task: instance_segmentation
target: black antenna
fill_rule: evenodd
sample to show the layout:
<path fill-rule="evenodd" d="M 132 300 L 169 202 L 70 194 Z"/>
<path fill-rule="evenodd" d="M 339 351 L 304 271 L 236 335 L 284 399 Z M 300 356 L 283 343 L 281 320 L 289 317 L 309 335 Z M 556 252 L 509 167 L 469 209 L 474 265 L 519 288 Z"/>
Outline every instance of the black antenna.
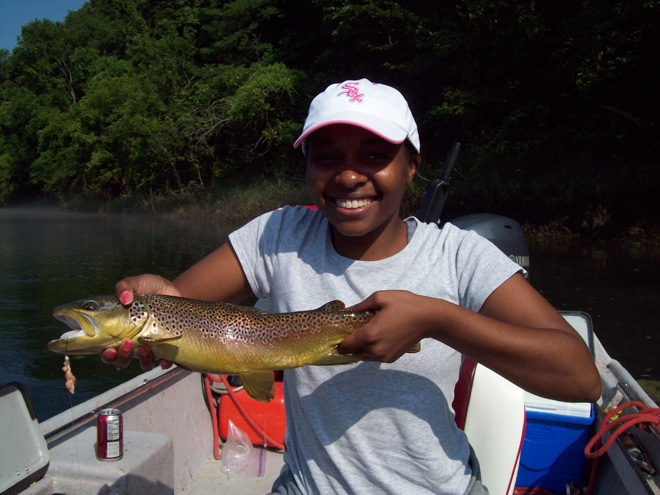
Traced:
<path fill-rule="evenodd" d="M 422 205 L 419 212 L 418 217 L 422 222 L 429 223 L 439 223 L 441 214 L 449 194 L 450 184 L 450 178 L 458 157 L 461 145 L 459 142 L 455 142 L 452 146 L 446 161 L 440 178 L 432 182 L 423 195 Z"/>

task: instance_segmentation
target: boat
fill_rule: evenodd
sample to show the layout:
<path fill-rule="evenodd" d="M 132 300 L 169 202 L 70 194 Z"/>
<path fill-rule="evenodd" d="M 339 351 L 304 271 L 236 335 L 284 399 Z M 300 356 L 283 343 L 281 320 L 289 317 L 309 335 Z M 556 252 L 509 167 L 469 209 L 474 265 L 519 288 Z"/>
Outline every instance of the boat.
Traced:
<path fill-rule="evenodd" d="M 19 382 L 0 385 L 0 495 L 112 494 L 171 495 L 239 494 L 244 495 L 268 493 L 285 460 L 283 403 L 280 381 L 277 397 L 270 405 L 251 400 L 229 377 L 199 374 L 178 367 L 151 370 L 41 423 L 35 418 L 30 398 Z M 546 400 L 526 393 L 489 370 L 467 359 L 463 363 L 454 402 L 457 424 L 466 431 L 482 466 L 484 482 L 492 495 L 570 494 L 629 495 L 660 494 L 660 410 L 657 405 L 619 362 L 611 358 L 599 340 L 587 312 L 569 311 L 561 314 L 579 332 L 592 352 L 602 381 L 602 396 L 595 404 L 572 404 Z M 520 226 L 513 220 L 485 213 L 452 220 L 461 227 L 474 230 L 488 238 L 523 266 L 529 267 L 529 255 Z M 123 457 L 113 462 L 96 459 L 97 419 L 101 410 L 120 409 L 123 421 Z M 446 164 L 442 177 L 426 193 L 420 218 L 437 222 L 448 191 L 449 175 Z M 447 163 L 452 166 L 457 150 L 453 148 Z"/>
<path fill-rule="evenodd" d="M 267 494 L 284 461 L 282 449 L 255 444 L 251 454 L 253 470 L 233 472 L 219 458 L 217 446 L 223 449 L 221 435 L 215 433 L 207 392 L 209 379 L 205 376 L 179 368 L 168 370 L 156 369 L 139 376 L 41 423 L 30 412 L 30 400 L 18 384 L 6 384 L 0 392 L 1 436 L 2 442 L 0 487 L 3 494 L 40 495 L 69 494 L 169 494 L 173 495 L 238 494 Z M 660 432 L 657 422 L 643 422 L 644 416 L 659 418 L 658 407 L 622 366 L 608 355 L 595 334 L 589 333 L 596 362 L 603 384 L 602 398 L 594 405 L 593 423 L 584 427 L 583 421 L 569 421 L 569 428 L 585 433 L 590 440 L 605 423 L 607 413 L 622 405 L 632 404 L 621 413 L 635 424 L 616 436 L 610 431 L 603 436 L 603 444 L 613 441 L 595 463 L 582 456 L 584 443 L 577 445 L 580 477 L 572 480 L 572 493 L 583 493 L 583 487 L 590 485 L 594 495 L 660 494 L 660 474 L 654 466 L 660 466 Z M 123 459 L 112 462 L 99 461 L 95 454 L 97 416 L 100 411 L 109 408 L 121 409 L 123 416 Z M 523 444 L 521 464 L 525 464 L 525 455 L 533 459 L 559 449 L 558 459 L 546 459 L 541 476 L 535 486 L 516 487 L 510 494 L 554 493 L 542 487 L 550 476 L 555 484 L 557 475 L 550 473 L 563 453 L 577 448 L 560 433 L 539 443 L 541 452 L 526 452 Z M 532 431 L 553 431 L 553 414 L 547 414 L 547 421 L 540 421 L 540 429 L 532 430 L 527 419 L 527 436 Z M 570 320 L 589 322 L 588 314 L 568 312 L 563 315 Z M 224 400 L 228 395 L 211 391 L 213 401 Z M 568 416 L 562 415 L 557 421 L 565 421 Z M 513 433 L 514 445 L 519 441 Z"/>

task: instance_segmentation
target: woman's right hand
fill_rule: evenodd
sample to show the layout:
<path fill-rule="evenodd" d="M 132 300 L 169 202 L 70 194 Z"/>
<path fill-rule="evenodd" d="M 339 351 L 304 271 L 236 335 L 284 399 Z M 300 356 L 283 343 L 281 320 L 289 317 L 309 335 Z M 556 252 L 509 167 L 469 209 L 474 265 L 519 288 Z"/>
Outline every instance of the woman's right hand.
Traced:
<path fill-rule="evenodd" d="M 115 287 L 115 293 L 123 305 L 129 307 L 132 303 L 134 294 L 156 294 L 177 296 L 180 297 L 181 295 L 180 291 L 176 288 L 172 282 L 158 275 L 146 274 L 136 276 L 127 277 L 119 281 Z"/>
<path fill-rule="evenodd" d="M 181 295 L 172 282 L 158 275 L 145 274 L 137 276 L 124 278 L 115 285 L 115 293 L 123 305 L 127 307 L 132 304 L 134 294 L 157 294 L 177 296 Z M 131 361 L 135 344 L 132 340 L 127 339 L 117 348 L 109 348 L 101 353 L 101 360 L 108 364 L 113 364 L 117 370 L 125 369 Z M 156 365 L 155 358 L 150 348 L 146 346 L 138 346 L 137 353 L 142 371 L 149 371 Z M 172 366 L 171 362 L 159 359 L 159 363 L 162 368 L 168 368 Z"/>
<path fill-rule="evenodd" d="M 117 370 L 123 370 L 129 365 L 133 356 L 133 350 L 135 345 L 132 340 L 128 339 L 123 341 L 119 347 L 115 348 L 108 348 L 101 353 L 101 358 L 104 363 L 114 365 Z M 156 364 L 155 358 L 150 348 L 142 345 L 137 348 L 137 354 L 140 364 L 142 371 L 150 371 Z M 160 359 L 159 364 L 164 370 L 172 366 L 172 362 Z"/>

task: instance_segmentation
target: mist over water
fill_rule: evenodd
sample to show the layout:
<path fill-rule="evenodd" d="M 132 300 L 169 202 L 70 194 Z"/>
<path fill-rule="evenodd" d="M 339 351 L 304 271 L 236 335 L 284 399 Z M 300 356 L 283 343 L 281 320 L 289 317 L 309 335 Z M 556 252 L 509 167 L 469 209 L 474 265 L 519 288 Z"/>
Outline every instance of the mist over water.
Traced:
<path fill-rule="evenodd" d="M 128 275 L 150 272 L 172 278 L 223 243 L 233 226 L 214 225 L 206 219 L 176 221 L 147 215 L 81 214 L 45 208 L 0 208 L 0 382 L 18 381 L 26 387 L 39 420 L 44 420 L 141 373 L 136 361 L 129 369 L 119 372 L 92 356 L 72 358 L 72 368 L 78 379 L 75 394 L 71 397 L 64 387 L 63 356 L 47 351 L 47 342 L 60 336 L 67 328 L 51 316 L 52 307 L 86 297 L 113 293 L 115 282 Z M 660 259 L 656 254 L 632 253 L 605 246 L 576 245 L 567 247 L 531 247 L 530 281 L 559 309 L 590 312 L 596 332 L 612 357 L 619 360 L 638 378 L 660 379 L 657 357 L 660 353 L 660 283 Z"/>
<path fill-rule="evenodd" d="M 64 375 L 61 371 L 63 356 L 46 349 L 47 342 L 58 337 L 68 329 L 52 317 L 51 312 L 55 306 L 90 296 L 114 293 L 114 284 L 125 276 L 148 272 L 174 277 L 225 241 L 228 231 L 204 221 L 173 221 L 154 216 L 86 214 L 63 212 L 56 209 L 0 209 L 0 364 L 0 382 L 18 381 L 26 387 L 38 418 L 42 421 L 101 392 L 141 373 L 138 363 L 133 363 L 129 369 L 120 372 L 102 362 L 95 356 L 72 357 L 72 369 L 78 380 L 75 394 L 70 397 L 64 386 Z"/>

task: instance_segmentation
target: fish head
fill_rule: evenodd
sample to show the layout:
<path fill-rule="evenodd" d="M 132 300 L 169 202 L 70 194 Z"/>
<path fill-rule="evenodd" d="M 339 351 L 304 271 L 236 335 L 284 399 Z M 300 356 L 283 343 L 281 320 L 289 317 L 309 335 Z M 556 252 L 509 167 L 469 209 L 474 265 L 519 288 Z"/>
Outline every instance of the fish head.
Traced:
<path fill-rule="evenodd" d="M 136 317 L 133 311 L 121 304 L 116 296 L 100 296 L 80 300 L 54 308 L 53 316 L 67 325 L 71 330 L 65 333 L 58 339 L 51 341 L 47 345 L 50 350 L 58 353 L 75 355 L 92 354 L 97 354 L 110 347 L 118 347 L 124 339 L 135 339 L 146 322 L 146 314 Z"/>

